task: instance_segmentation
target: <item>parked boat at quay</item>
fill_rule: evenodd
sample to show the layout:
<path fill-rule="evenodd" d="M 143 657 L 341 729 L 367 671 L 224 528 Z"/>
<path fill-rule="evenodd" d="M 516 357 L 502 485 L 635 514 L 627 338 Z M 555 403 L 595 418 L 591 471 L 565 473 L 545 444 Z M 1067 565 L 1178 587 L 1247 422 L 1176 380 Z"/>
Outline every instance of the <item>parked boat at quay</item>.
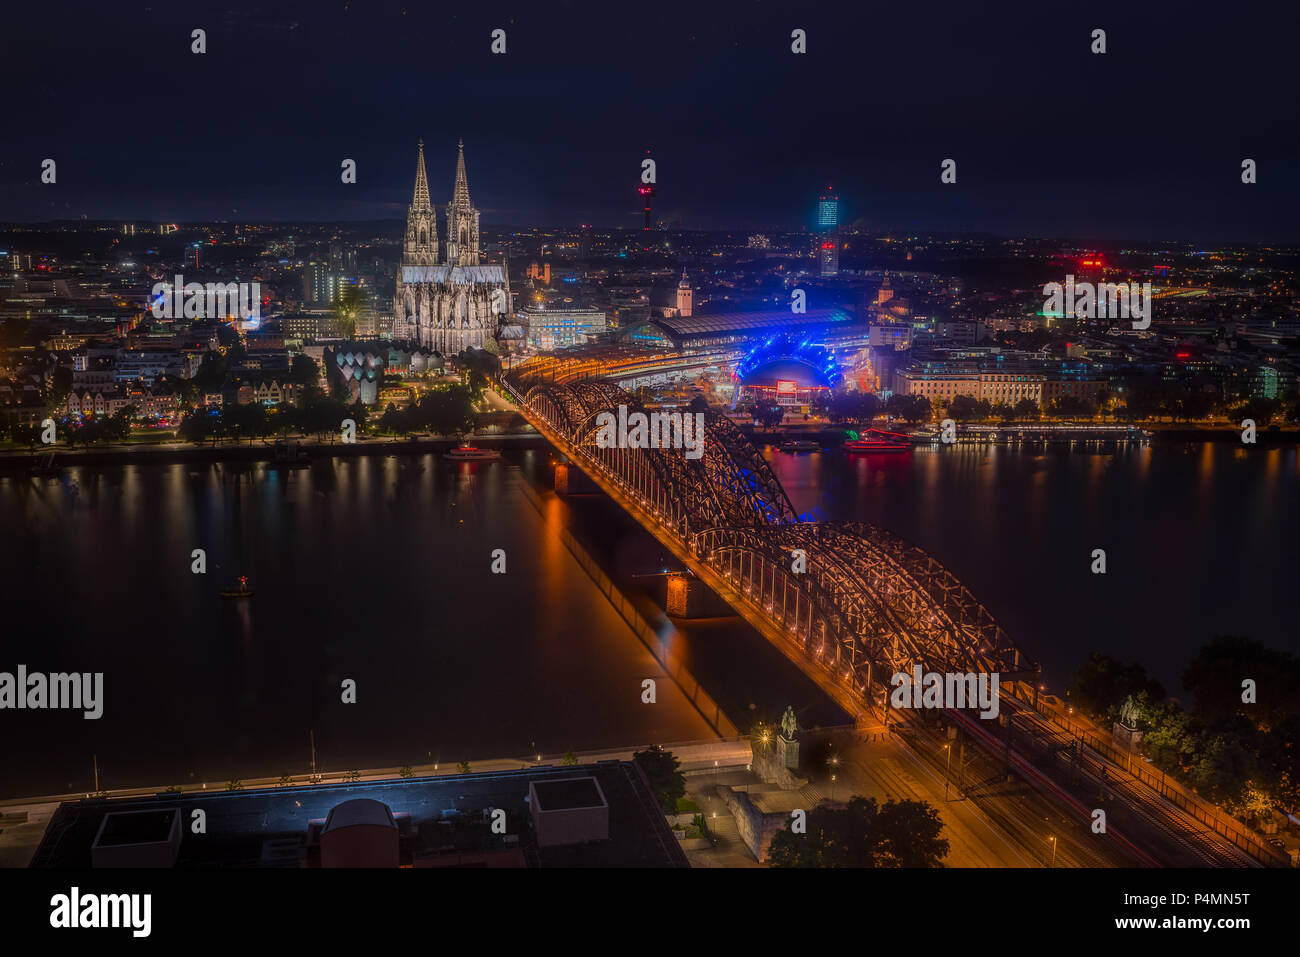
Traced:
<path fill-rule="evenodd" d="M 497 450 L 480 448 L 468 445 L 462 445 L 446 453 L 444 457 L 458 461 L 482 461 L 500 459 L 501 453 Z"/>
<path fill-rule="evenodd" d="M 889 453 L 909 451 L 912 446 L 912 438 L 906 434 L 890 432 L 873 428 L 845 441 L 842 446 L 843 451 L 851 453 Z"/>

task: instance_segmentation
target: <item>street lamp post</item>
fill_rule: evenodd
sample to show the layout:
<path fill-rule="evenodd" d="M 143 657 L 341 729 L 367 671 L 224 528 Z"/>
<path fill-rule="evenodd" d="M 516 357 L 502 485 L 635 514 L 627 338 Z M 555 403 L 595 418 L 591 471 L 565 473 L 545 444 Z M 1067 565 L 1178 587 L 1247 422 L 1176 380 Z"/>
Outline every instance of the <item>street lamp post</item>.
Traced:
<path fill-rule="evenodd" d="M 1057 848 L 1057 839 L 1055 835 L 1051 835 L 1050 839 L 1052 846 L 1052 854 L 1049 866 L 1050 867 L 1054 866 L 1054 862 Z"/>
<path fill-rule="evenodd" d="M 952 750 L 950 744 L 945 744 L 944 749 L 946 753 L 945 774 L 945 802 L 949 801 L 950 773 L 950 767 Z"/>

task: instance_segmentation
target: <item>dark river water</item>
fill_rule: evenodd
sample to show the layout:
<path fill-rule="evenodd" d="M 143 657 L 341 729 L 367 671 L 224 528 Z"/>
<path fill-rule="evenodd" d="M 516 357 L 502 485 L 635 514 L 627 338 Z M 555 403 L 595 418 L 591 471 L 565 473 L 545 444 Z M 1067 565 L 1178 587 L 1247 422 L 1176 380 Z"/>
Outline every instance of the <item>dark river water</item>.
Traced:
<path fill-rule="evenodd" d="M 1049 448 L 1045 451 L 968 447 L 920 447 L 901 455 L 768 454 L 797 509 L 827 518 L 862 521 L 881 526 L 923 548 L 952 571 L 992 613 L 1019 646 L 1042 663 L 1048 691 L 1063 691 L 1074 668 L 1094 650 L 1142 663 L 1175 695 L 1182 693 L 1181 676 L 1185 663 L 1217 633 L 1240 634 L 1300 654 L 1294 597 L 1300 551 L 1300 466 L 1297 446 L 1247 448 L 1229 443 L 1153 443 Z M 1093 549 L 1105 550 L 1106 574 L 1091 573 Z"/>
<path fill-rule="evenodd" d="M 547 452 L 515 452 L 499 463 L 457 464 L 433 455 L 319 461 L 299 472 L 194 465 L 73 468 L 57 479 L 0 476 L 0 670 L 105 672 L 104 717 L 94 722 L 70 712 L 0 711 L 0 797 L 90 789 L 93 754 L 105 788 L 301 773 L 309 768 L 311 730 L 322 770 L 340 770 L 701 739 L 713 733 L 670 681 L 659 680 L 657 705 L 642 705 L 640 681 L 662 672 L 559 541 L 559 526 L 574 527 L 621 583 L 654 583 L 664 550 L 600 496 L 581 496 L 537 510 L 518 487 L 524 480 L 547 484 Z M 1061 691 L 1071 670 L 1093 649 L 1143 663 L 1176 694 L 1184 663 L 1217 632 L 1233 632 L 1300 653 L 1292 595 L 1300 530 L 1300 480 L 1296 447 L 1243 449 L 1230 444 L 1158 444 L 1097 450 L 917 449 L 904 455 L 768 454 L 799 511 L 881 525 L 929 551 L 965 582 L 1027 653 L 1043 662 L 1048 690 Z M 770 719 L 791 702 L 806 725 L 837 721 L 814 687 L 737 619 L 681 623 L 683 653 L 706 687 L 742 727 L 755 715 Z M 218 593 L 243 573 L 256 593 L 250 601 L 225 601 Z M 207 550 L 207 575 L 190 572 L 195 547 Z M 491 574 L 491 551 L 506 550 L 507 574 Z M 357 704 L 340 702 L 343 679 L 357 681 Z M 1090 573 L 1094 548 L 1106 550 L 1107 574 Z"/>
<path fill-rule="evenodd" d="M 0 797 L 90 789 L 93 754 L 105 788 L 300 773 L 310 768 L 310 732 L 314 730 L 320 768 L 340 770 L 702 739 L 713 733 L 671 682 L 661 679 L 653 707 L 641 702 L 641 679 L 663 672 L 562 545 L 551 513 L 544 519 L 517 487 L 548 454 L 519 451 L 507 463 L 453 463 L 435 455 L 319 461 L 299 472 L 190 465 L 71 469 L 59 479 L 0 478 L 0 595 L 5 613 L 0 670 L 104 672 L 104 717 L 94 721 L 69 712 L 0 710 Z M 240 574 L 247 575 L 254 599 L 234 602 L 219 595 Z M 191 573 L 191 551 L 206 549 L 207 575 Z M 341 703 L 343 679 L 356 681 L 356 704 Z M 505 550 L 506 574 L 491 573 L 491 552 Z"/>

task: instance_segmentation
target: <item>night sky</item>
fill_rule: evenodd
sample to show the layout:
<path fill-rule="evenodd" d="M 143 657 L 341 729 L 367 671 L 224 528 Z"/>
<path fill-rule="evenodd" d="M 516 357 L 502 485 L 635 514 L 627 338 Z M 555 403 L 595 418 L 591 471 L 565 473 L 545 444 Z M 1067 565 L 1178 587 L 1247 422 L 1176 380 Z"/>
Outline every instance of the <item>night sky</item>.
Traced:
<path fill-rule="evenodd" d="M 1300 153 L 1293 9 L 1282 3 L 918 3 L 629 2 L 433 3 L 173 4 L 26 3 L 6 9 L 2 61 L 4 132 L 0 140 L 0 222 L 88 219 L 335 221 L 402 218 L 411 193 L 417 138 L 423 137 L 434 204 L 450 198 L 457 137 L 464 137 L 472 197 L 488 224 L 637 226 L 640 160 L 650 148 L 660 175 L 656 216 L 698 229 L 797 228 L 814 223 L 814 202 L 830 183 L 841 197 L 841 219 L 879 229 L 979 231 L 1034 236 L 1204 242 L 1300 240 Z M 1242 185 L 1239 164 L 1247 156 L 1259 162 L 1258 184 Z M 957 159 L 958 184 L 939 184 L 940 161 Z M 207 29 L 208 53 L 190 54 L 190 30 Z M 58 161 L 58 184 L 40 184 L 41 160 Z M 358 184 L 339 182 L 344 157 L 358 161 Z M 789 52 L 795 26 L 808 31 L 808 54 Z M 495 27 L 507 30 L 507 55 L 488 52 Z M 1088 50 L 1095 27 L 1108 31 L 1105 56 Z"/>

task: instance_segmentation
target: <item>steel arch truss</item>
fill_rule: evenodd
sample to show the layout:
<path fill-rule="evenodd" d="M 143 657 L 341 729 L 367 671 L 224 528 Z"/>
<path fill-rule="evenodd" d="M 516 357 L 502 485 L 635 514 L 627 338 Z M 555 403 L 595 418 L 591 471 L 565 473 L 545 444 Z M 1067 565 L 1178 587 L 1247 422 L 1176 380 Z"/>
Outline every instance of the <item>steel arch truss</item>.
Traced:
<path fill-rule="evenodd" d="M 740 593 L 779 623 L 811 656 L 840 679 L 853 681 L 864 694 L 873 679 L 885 685 L 895 672 L 909 672 L 918 663 L 926 672 L 1024 674 L 1033 670 L 984 607 L 938 561 L 881 529 L 857 523 L 809 522 L 763 529 L 713 528 L 694 535 L 690 545 L 695 556 L 725 576 Z M 796 552 L 802 552 L 802 572 L 795 573 Z"/>
<path fill-rule="evenodd" d="M 692 461 L 679 449 L 598 448 L 596 437 L 600 413 L 647 411 L 621 388 L 600 379 L 557 383 L 507 377 L 506 387 L 564 441 L 562 449 L 584 468 L 600 474 L 671 533 L 700 563 L 722 576 L 750 607 L 778 627 L 833 679 L 871 701 L 873 684 L 888 687 L 892 675 L 916 667 L 939 673 L 998 673 L 1004 681 L 1032 676 L 1037 667 L 1012 644 L 994 618 L 948 570 L 923 551 L 877 527 L 859 523 L 800 521 L 768 462 L 728 418 L 713 412 L 705 413 L 705 455 Z M 796 552 L 802 552 L 802 565 L 795 571 Z"/>
<path fill-rule="evenodd" d="M 720 526 L 770 526 L 796 523 L 799 517 L 763 454 L 726 417 L 712 411 L 704 413 L 703 452 L 700 458 L 689 459 L 682 448 L 599 448 L 596 439 L 602 412 L 618 417 L 619 406 L 626 406 L 629 413 L 650 413 L 620 387 L 596 379 L 569 384 L 544 383 L 533 386 L 523 400 L 589 462 L 636 492 L 682 539 L 700 530 Z"/>

